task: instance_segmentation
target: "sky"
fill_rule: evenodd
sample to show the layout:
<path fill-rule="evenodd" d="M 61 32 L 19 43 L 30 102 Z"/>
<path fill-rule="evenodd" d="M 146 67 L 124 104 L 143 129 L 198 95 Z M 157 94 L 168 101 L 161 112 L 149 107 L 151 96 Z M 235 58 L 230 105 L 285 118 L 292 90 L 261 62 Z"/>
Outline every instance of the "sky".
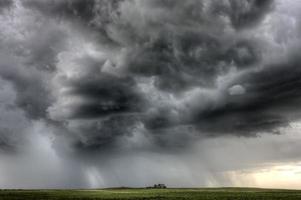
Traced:
<path fill-rule="evenodd" d="M 301 1 L 292 0 L 51 0 L 0 0 L 0 188 L 69 188 L 140 187 L 163 183 L 170 187 L 256 187 L 301 189 L 301 69 L 299 65 L 301 61 Z"/>

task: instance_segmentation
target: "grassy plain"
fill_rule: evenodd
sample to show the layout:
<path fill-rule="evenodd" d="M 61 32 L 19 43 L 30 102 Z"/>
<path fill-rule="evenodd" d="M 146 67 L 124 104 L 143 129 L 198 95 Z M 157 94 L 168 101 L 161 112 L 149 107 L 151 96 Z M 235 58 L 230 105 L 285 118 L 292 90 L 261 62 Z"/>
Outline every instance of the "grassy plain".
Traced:
<path fill-rule="evenodd" d="M 193 188 L 189 189 L 110 189 L 88 190 L 0 190 L 0 200 L 97 200 L 101 199 L 112 200 L 297 200 L 301 199 L 301 190 L 281 190 L 267 189 L 245 188 Z"/>

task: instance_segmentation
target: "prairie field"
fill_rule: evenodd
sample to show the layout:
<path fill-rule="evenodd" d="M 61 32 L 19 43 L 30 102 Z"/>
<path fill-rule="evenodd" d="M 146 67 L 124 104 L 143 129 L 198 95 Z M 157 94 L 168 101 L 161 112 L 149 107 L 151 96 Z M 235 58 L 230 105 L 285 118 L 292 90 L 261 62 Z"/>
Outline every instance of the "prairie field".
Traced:
<path fill-rule="evenodd" d="M 285 190 L 267 189 L 245 188 L 204 188 L 178 189 L 127 189 L 106 189 L 84 190 L 0 190 L 0 200 L 74 200 L 96 200 L 100 199 L 115 200 L 294 200 L 301 199 L 301 190 Z"/>

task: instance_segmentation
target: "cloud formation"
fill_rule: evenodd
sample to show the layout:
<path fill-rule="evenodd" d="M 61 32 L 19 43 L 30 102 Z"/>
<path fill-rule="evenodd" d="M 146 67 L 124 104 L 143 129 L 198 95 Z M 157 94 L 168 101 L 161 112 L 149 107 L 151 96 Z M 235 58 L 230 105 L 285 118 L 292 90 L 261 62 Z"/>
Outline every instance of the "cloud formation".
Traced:
<path fill-rule="evenodd" d="M 222 135 L 226 133 L 241 135 L 252 135 L 262 131 L 275 131 L 280 127 L 289 123 L 287 112 L 277 111 L 278 107 L 287 102 L 280 99 L 269 102 L 274 95 L 280 95 L 282 88 L 272 90 L 270 95 L 268 88 L 294 80 L 282 78 L 278 81 L 278 73 L 287 72 L 298 78 L 298 73 L 294 72 L 296 65 L 282 62 L 275 67 L 263 60 L 262 38 L 251 34 L 273 8 L 274 2 L 270 0 L 262 1 L 193 1 L 56 1 L 42 1 L 29 0 L 22 2 L 15 1 L 17 8 L 13 12 L 23 12 L 27 17 L 25 29 L 33 26 L 32 33 L 29 33 L 17 43 L 13 37 L 6 37 L 12 49 L 21 44 L 21 51 L 7 59 L 7 63 L 2 63 L 1 76 L 13 84 L 17 92 L 16 104 L 32 119 L 41 119 L 53 123 L 57 123 L 68 132 L 81 135 L 77 144 L 100 146 L 138 128 L 151 135 L 166 134 L 179 127 L 186 135 L 189 131 L 199 135 Z M 284 88 L 288 99 L 298 99 L 298 93 L 292 87 Z M 43 24 L 29 21 L 41 16 Z M 227 82 L 219 84 L 219 80 L 232 75 Z M 49 24 L 44 34 L 40 34 L 45 24 Z M 36 16 L 26 13 L 31 10 L 36 11 Z M 17 57 L 20 62 L 12 63 L 13 57 Z M 277 74 L 266 79 L 272 73 Z M 80 29 L 87 26 L 87 31 Z M 289 93 L 290 88 L 295 92 Z M 57 21 L 63 25 L 56 25 Z"/>
<path fill-rule="evenodd" d="M 5 85 L 0 94 L 0 98 L 4 97 L 2 112 L 11 117 L 0 120 L 0 149 L 6 152 L 10 149 L 17 149 L 31 139 L 31 129 L 41 123 L 45 124 L 45 132 L 51 134 L 53 147 L 58 154 L 75 156 L 89 153 L 111 153 L 115 150 L 162 152 L 169 152 L 188 148 L 200 139 L 227 136 L 252 137 L 267 133 L 280 133 L 281 129 L 300 119 L 300 89 L 299 51 L 301 46 L 300 17 L 297 11 L 287 12 L 292 7 L 280 0 L 128 0 L 5 0 L 0 2 L 0 46 L 0 79 Z M 18 126 L 11 124 L 14 120 L 20 122 Z"/>

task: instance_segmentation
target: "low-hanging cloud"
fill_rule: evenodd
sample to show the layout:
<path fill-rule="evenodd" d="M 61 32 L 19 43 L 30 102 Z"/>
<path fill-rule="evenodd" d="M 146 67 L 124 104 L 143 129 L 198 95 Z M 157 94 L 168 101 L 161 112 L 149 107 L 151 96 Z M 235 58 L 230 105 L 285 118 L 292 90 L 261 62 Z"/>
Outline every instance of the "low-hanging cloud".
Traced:
<path fill-rule="evenodd" d="M 170 152 L 188 148 L 201 138 L 220 137 L 226 136 L 253 137 L 265 133 L 279 133 L 292 122 L 300 120 L 300 76 L 298 51 L 301 47 L 300 16 L 296 13 L 287 13 L 280 0 L 159 0 L 52 0 L 6 0 L 0 2 L 0 23 L 3 28 L 0 32 L 0 77 L 12 93 L 1 92 L 0 97 L 13 95 L 10 101 L 13 111 L 9 111 L 10 115 L 21 121 L 20 127 L 12 127 L 0 123 L 0 149 L 6 152 L 16 149 L 30 137 L 30 127 L 43 122 L 51 136 L 54 150 L 65 156 L 81 156 L 91 153 L 91 163 L 97 153 L 113 155 L 116 150 L 156 152 Z M 17 113 L 21 113 L 22 119 L 16 118 Z M 291 22 L 282 23 L 280 19 Z"/>
<path fill-rule="evenodd" d="M 42 21 L 51 25 L 44 34 L 40 35 L 36 31 L 43 28 L 42 24 L 25 21 L 34 28 L 32 33 L 28 35 L 29 42 L 24 40 L 20 55 L 12 55 L 12 59 L 8 59 L 8 64 L 3 63 L 1 76 L 13 83 L 17 92 L 16 104 L 32 119 L 42 119 L 52 123 L 59 123 L 62 127 L 75 135 L 81 135 L 79 144 L 95 146 L 113 142 L 117 138 L 138 127 L 151 135 L 156 132 L 164 134 L 178 127 L 187 132 L 192 131 L 197 134 L 214 135 L 227 133 L 249 135 L 256 134 L 260 131 L 270 131 L 287 124 L 289 120 L 283 114 L 266 112 L 264 99 L 260 100 L 256 97 L 265 91 L 260 91 L 262 87 L 269 87 L 273 80 L 266 81 L 263 86 L 255 86 L 265 71 L 275 71 L 272 67 L 259 66 L 270 64 L 263 62 L 262 55 L 261 38 L 252 36 L 243 30 L 251 31 L 263 20 L 265 15 L 273 9 L 274 2 L 270 0 L 264 1 L 184 1 L 55 1 L 51 2 L 28 0 L 23 2 L 15 2 L 16 6 L 22 7 L 23 11 L 35 10 L 37 16 L 47 15 Z M 241 80 L 236 83 L 226 83 L 222 86 L 218 85 L 218 79 L 231 73 L 234 69 L 237 74 L 233 80 Z M 240 95 L 228 95 L 227 90 L 239 83 L 245 92 Z M 84 32 L 78 28 L 86 26 L 91 35 L 84 39 Z M 10 63 L 14 56 L 20 57 L 18 63 Z M 56 21 L 61 21 L 67 28 L 55 25 Z M 34 19 L 35 15 L 29 15 L 29 19 Z M 128 122 L 118 128 L 115 124 L 122 124 Z M 287 67 L 277 67 L 288 71 Z M 259 112 L 263 118 L 256 117 Z M 101 36 L 98 40 L 97 31 Z M 83 49 L 77 49 L 80 44 Z M 14 38 L 8 37 L 9 42 Z M 8 65 L 21 65 L 12 67 Z"/>

